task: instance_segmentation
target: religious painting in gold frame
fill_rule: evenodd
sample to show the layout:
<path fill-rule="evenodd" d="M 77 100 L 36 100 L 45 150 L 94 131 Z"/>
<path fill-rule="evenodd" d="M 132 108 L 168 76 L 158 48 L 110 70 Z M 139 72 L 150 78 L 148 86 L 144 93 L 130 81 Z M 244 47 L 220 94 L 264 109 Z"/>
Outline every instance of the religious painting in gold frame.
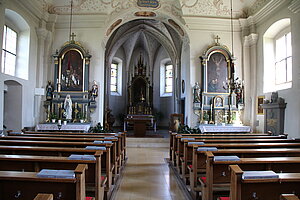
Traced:
<path fill-rule="evenodd" d="M 200 57 L 202 64 L 203 68 L 202 72 L 203 76 L 203 92 L 209 94 L 219 95 L 226 94 L 228 95 L 229 93 L 228 87 L 226 87 L 226 84 L 228 80 L 230 80 L 234 72 L 233 69 L 233 65 L 232 56 L 230 52 L 226 46 L 220 45 L 216 45 L 214 46 L 208 48 L 208 49 L 203 56 Z"/>
<path fill-rule="evenodd" d="M 85 60 L 83 56 L 82 52 L 75 48 L 70 48 L 72 49 L 69 49 L 64 52 L 59 60 L 59 69 L 58 78 L 59 86 L 61 86 L 57 89 L 60 91 L 77 92 L 83 92 L 84 90 L 84 85 L 85 81 L 84 78 Z"/>
<path fill-rule="evenodd" d="M 264 113 L 264 109 L 263 111 L 262 105 L 264 101 L 265 96 L 258 96 L 257 99 L 257 106 L 256 104 L 257 110 L 257 115 L 263 115 Z"/>
<path fill-rule="evenodd" d="M 215 96 L 214 99 L 214 108 L 224 108 L 224 101 L 223 97 L 218 95 L 219 96 Z"/>

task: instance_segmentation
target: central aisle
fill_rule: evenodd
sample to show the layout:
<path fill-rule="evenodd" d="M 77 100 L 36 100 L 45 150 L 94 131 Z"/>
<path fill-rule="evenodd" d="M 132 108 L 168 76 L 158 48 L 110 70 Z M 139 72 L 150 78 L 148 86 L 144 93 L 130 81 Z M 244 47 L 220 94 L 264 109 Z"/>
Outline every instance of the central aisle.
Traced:
<path fill-rule="evenodd" d="M 168 163 L 164 159 L 169 157 L 169 148 L 127 148 L 127 156 L 128 158 L 126 166 L 123 172 L 123 177 L 120 184 L 120 187 L 115 196 L 114 200 L 184 200 L 185 198 L 184 194 L 181 190 L 176 181 L 176 178 L 172 170 L 168 168 Z"/>

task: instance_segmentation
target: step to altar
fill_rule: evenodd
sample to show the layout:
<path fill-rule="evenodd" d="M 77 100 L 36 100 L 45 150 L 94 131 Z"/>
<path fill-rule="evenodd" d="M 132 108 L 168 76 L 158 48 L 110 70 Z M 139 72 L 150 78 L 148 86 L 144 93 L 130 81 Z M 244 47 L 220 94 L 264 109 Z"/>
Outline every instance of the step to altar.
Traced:
<path fill-rule="evenodd" d="M 156 147 L 170 147 L 170 139 L 168 138 L 141 138 L 127 137 L 126 140 L 126 144 L 127 148 L 133 147 L 138 148 Z"/>

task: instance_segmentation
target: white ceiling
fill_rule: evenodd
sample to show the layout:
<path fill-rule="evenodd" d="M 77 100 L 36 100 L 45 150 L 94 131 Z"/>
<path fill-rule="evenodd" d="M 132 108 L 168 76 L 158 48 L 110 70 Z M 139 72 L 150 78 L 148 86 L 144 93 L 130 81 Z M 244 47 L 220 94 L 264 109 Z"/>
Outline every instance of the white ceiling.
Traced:
<path fill-rule="evenodd" d="M 202 16 L 217 17 L 226 17 L 230 16 L 230 0 L 159 0 L 160 4 L 160 7 L 156 9 L 149 9 L 152 10 L 159 10 L 163 12 L 173 12 L 182 13 L 182 15 Z M 129 9 L 135 8 L 141 10 L 150 10 L 143 8 L 137 6 L 137 0 L 73 0 L 73 10 L 75 14 L 106 14 L 110 15 L 114 12 L 118 12 Z M 70 4 L 71 0 L 36 0 L 39 4 L 43 6 L 48 12 L 58 14 L 70 14 Z M 246 16 L 250 7 L 254 8 L 261 5 L 271 0 L 233 0 L 233 12 L 235 16 Z"/>

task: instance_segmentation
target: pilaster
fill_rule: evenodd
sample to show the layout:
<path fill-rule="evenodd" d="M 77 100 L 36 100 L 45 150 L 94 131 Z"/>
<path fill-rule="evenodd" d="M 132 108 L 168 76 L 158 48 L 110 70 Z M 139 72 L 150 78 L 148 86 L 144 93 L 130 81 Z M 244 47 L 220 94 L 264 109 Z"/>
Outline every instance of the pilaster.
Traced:
<path fill-rule="evenodd" d="M 248 125 L 249 123 L 254 131 L 255 130 L 256 122 L 256 107 L 257 79 L 256 80 L 257 66 L 256 67 L 257 59 L 256 50 L 257 48 L 258 34 L 253 33 L 249 35 L 244 37 L 243 43 L 244 61 L 244 70 L 245 92 L 244 90 L 245 98 L 244 123 Z"/>

